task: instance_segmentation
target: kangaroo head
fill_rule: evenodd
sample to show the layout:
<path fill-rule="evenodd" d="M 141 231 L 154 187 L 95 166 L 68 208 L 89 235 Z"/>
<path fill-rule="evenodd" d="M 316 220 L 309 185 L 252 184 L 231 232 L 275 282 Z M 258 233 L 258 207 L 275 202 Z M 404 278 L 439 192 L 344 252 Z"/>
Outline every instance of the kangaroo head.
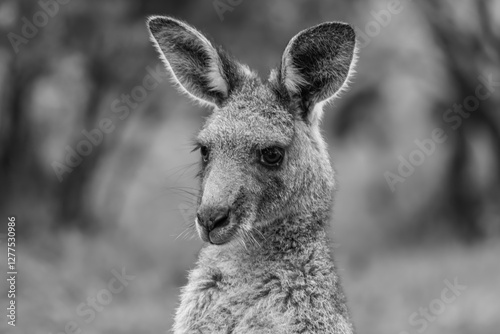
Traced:
<path fill-rule="evenodd" d="M 153 41 L 180 89 L 196 100 L 214 108 L 197 137 L 197 147 L 200 151 L 201 169 L 200 175 L 201 191 L 197 212 L 196 227 L 202 240 L 219 245 L 244 237 L 254 229 L 281 221 L 285 218 L 327 213 L 330 209 L 334 185 L 333 172 L 319 126 L 324 103 L 329 101 L 345 87 L 355 60 L 355 32 L 348 24 L 334 22 L 321 24 L 305 30 L 293 37 L 284 51 L 279 68 L 272 70 L 268 80 L 263 82 L 248 67 L 233 60 L 221 49 L 214 47 L 210 41 L 194 28 L 183 22 L 167 17 L 151 17 L 148 22 Z"/>

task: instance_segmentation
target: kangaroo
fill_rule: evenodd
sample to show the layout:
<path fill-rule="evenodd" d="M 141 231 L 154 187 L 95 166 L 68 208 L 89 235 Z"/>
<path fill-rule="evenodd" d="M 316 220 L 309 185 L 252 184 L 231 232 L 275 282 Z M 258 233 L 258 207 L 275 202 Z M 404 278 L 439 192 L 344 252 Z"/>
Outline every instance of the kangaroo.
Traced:
<path fill-rule="evenodd" d="M 320 123 L 324 105 L 346 88 L 356 60 L 356 41 L 354 29 L 345 23 L 327 22 L 304 30 L 291 39 L 285 49 L 279 67 L 271 71 L 268 79 L 263 81 L 245 65 L 239 63 L 190 25 L 169 17 L 155 16 L 147 20 L 152 39 L 177 86 L 191 98 L 213 108 L 195 141 L 200 153 L 200 193 L 194 225 L 200 238 L 205 242 L 194 270 L 189 273 L 188 284 L 182 289 L 180 305 L 176 312 L 173 332 L 177 334 L 221 333 L 246 334 L 312 333 L 345 334 L 354 333 L 345 298 L 329 246 L 328 229 L 335 185 L 334 175 L 325 143 L 320 132 Z"/>

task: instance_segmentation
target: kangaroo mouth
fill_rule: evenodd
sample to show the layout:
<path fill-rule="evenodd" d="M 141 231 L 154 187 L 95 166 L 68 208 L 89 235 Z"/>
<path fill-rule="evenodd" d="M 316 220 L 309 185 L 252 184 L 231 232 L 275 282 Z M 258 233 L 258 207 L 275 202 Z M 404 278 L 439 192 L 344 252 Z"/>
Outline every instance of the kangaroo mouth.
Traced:
<path fill-rule="evenodd" d="M 237 228 L 237 224 L 231 224 L 231 223 L 224 227 L 218 227 L 208 233 L 209 242 L 216 245 L 220 245 L 224 244 L 228 242 L 232 239 L 235 234 Z"/>
<path fill-rule="evenodd" d="M 202 240 L 211 244 L 216 245 L 222 245 L 232 240 L 236 233 L 238 226 L 231 218 L 229 223 L 223 226 L 218 226 L 212 229 L 211 230 L 198 224 L 197 223 L 197 228 L 200 236 Z"/>

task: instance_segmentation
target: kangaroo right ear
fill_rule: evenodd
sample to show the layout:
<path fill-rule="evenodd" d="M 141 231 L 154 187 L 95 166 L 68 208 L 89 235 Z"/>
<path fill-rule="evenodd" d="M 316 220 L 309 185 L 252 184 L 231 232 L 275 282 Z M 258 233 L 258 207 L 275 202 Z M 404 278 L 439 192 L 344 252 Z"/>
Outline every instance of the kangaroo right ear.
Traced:
<path fill-rule="evenodd" d="M 301 32 L 291 39 L 283 54 L 279 76 L 279 83 L 287 91 L 289 96 L 301 106 L 303 116 L 313 122 L 321 118 L 322 112 L 322 105 L 330 100 L 345 87 L 354 66 L 356 55 L 356 42 L 354 29 L 347 24 L 336 22 L 329 22 L 312 27 Z"/>
<path fill-rule="evenodd" d="M 220 106 L 238 83 L 238 65 L 223 53 L 212 45 L 209 40 L 194 28 L 184 22 L 168 17 L 155 16 L 148 19 L 147 23 L 154 43 L 172 76 L 181 89 L 197 101 L 211 105 Z"/>

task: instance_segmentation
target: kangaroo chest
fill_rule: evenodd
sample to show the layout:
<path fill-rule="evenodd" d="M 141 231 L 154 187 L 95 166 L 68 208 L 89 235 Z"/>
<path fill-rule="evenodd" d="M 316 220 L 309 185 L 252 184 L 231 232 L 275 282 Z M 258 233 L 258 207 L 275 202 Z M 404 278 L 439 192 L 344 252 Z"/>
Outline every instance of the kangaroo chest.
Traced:
<path fill-rule="evenodd" d="M 301 332 L 309 326 L 326 328 L 330 322 L 345 320 L 335 307 L 335 277 L 328 272 L 320 272 L 316 266 L 267 266 L 265 270 L 258 268 L 240 268 L 231 271 L 215 266 L 197 268 L 190 273 L 189 282 L 182 292 L 181 303 L 176 316 L 175 333 L 264 333 L 290 333 Z M 313 323 L 316 319 L 319 325 Z"/>

